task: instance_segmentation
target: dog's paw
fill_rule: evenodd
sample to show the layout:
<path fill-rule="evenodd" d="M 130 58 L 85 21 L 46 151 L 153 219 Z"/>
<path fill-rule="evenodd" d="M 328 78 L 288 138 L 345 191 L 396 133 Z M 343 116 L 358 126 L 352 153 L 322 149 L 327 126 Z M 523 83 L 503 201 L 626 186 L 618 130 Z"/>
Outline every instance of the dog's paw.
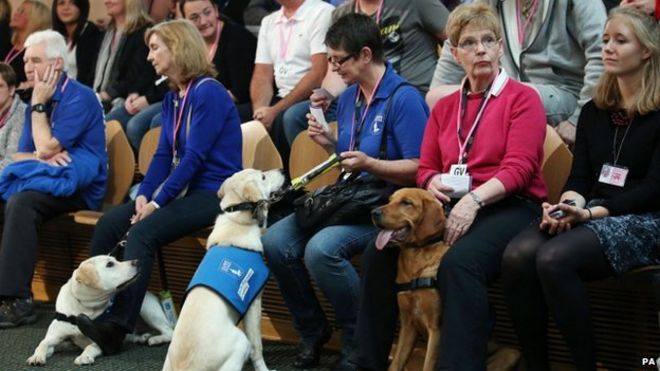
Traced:
<path fill-rule="evenodd" d="M 46 359 L 45 355 L 35 353 L 25 361 L 30 366 L 42 366 L 46 364 Z"/>
<path fill-rule="evenodd" d="M 153 336 L 148 339 L 147 344 L 150 346 L 155 346 L 170 342 L 171 340 L 171 336 L 161 335 L 157 335 L 159 336 Z"/>
<path fill-rule="evenodd" d="M 74 360 L 74 364 L 79 366 L 86 365 L 90 365 L 94 364 L 95 360 L 95 358 L 91 356 L 84 354 L 83 353 Z"/>
<path fill-rule="evenodd" d="M 126 336 L 126 341 L 137 344 L 146 344 L 147 342 L 153 335 L 149 333 L 146 333 L 138 335 L 136 334 L 131 334 Z"/>

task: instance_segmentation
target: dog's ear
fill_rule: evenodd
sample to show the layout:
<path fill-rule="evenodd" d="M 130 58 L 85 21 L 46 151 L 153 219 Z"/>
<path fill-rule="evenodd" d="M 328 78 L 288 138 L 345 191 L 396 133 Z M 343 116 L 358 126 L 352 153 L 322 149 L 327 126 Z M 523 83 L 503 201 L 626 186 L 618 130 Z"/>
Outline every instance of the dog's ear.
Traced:
<path fill-rule="evenodd" d="M 243 201 L 256 202 L 264 198 L 263 190 L 261 186 L 260 188 L 260 183 L 255 180 L 251 180 L 243 183 L 243 188 L 241 194 Z"/>
<path fill-rule="evenodd" d="M 445 218 L 443 209 L 441 203 L 432 197 L 423 197 L 422 202 L 421 219 L 417 225 L 414 232 L 415 238 L 418 242 L 426 240 L 434 236 L 436 236 L 444 232 L 445 222 Z"/>
<path fill-rule="evenodd" d="M 230 178 L 228 179 L 226 179 L 221 185 L 217 193 L 217 194 L 220 199 L 224 198 L 225 194 L 225 188 L 227 184 L 228 183 L 230 182 Z"/>
<path fill-rule="evenodd" d="M 93 264 L 83 264 L 76 270 L 75 275 L 75 280 L 80 283 L 86 286 L 91 287 L 98 288 L 100 279 L 98 272 Z"/>

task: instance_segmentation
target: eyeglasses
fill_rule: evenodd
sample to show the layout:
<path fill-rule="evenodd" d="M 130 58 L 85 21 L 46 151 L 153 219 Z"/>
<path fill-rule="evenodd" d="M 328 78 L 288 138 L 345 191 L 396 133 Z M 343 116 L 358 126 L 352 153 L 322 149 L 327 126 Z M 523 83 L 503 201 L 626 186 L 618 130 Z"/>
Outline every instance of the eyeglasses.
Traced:
<path fill-rule="evenodd" d="M 355 54 L 350 54 L 346 56 L 338 59 L 336 58 L 338 57 L 328 57 L 328 63 L 330 63 L 333 67 L 338 68 L 350 59 L 356 56 Z"/>
<path fill-rule="evenodd" d="M 473 38 L 468 38 L 458 43 L 458 47 L 463 50 L 468 52 L 472 52 L 477 50 L 479 43 L 486 49 L 491 49 L 495 47 L 498 43 L 500 39 L 497 39 L 492 35 L 482 37 L 480 41 Z"/>

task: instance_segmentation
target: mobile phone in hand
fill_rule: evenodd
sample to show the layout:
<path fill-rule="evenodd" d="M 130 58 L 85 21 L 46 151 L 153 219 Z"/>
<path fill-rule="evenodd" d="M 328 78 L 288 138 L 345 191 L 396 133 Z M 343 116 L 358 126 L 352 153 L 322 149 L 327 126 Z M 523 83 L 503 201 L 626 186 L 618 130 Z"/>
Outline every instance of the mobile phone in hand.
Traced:
<path fill-rule="evenodd" d="M 557 206 L 551 210 L 548 215 L 552 218 L 557 219 L 559 219 L 565 216 L 565 215 L 564 211 L 559 208 L 559 206 Z M 575 201 L 571 199 L 567 199 L 562 202 L 564 204 L 571 205 L 569 206 L 574 206 L 576 205 Z"/>

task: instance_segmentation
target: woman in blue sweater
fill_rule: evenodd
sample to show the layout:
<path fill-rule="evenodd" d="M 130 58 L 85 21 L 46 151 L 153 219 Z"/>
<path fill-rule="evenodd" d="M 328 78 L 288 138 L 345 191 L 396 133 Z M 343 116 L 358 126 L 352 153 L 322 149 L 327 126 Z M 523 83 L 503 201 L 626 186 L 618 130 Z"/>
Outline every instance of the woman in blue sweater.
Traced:
<path fill-rule="evenodd" d="M 183 236 L 211 224 L 220 210 L 216 193 L 223 181 L 242 168 L 242 137 L 237 111 L 226 89 L 213 78 L 215 70 L 208 61 L 203 40 L 193 25 L 187 21 L 172 21 L 157 25 L 146 32 L 145 39 L 149 47 L 148 59 L 160 75 L 167 76 L 172 90 L 165 97 L 162 109 L 162 129 L 158 147 L 135 201 L 112 209 L 103 216 L 97 225 L 92 241 L 91 255 L 106 254 L 129 231 L 123 260 L 139 259 L 141 273 L 136 281 L 117 295 L 109 313 L 94 321 L 83 315 L 77 319 L 80 330 L 98 344 L 106 355 L 119 352 L 125 334 L 133 330 L 147 287 L 155 254 L 158 249 Z"/>

